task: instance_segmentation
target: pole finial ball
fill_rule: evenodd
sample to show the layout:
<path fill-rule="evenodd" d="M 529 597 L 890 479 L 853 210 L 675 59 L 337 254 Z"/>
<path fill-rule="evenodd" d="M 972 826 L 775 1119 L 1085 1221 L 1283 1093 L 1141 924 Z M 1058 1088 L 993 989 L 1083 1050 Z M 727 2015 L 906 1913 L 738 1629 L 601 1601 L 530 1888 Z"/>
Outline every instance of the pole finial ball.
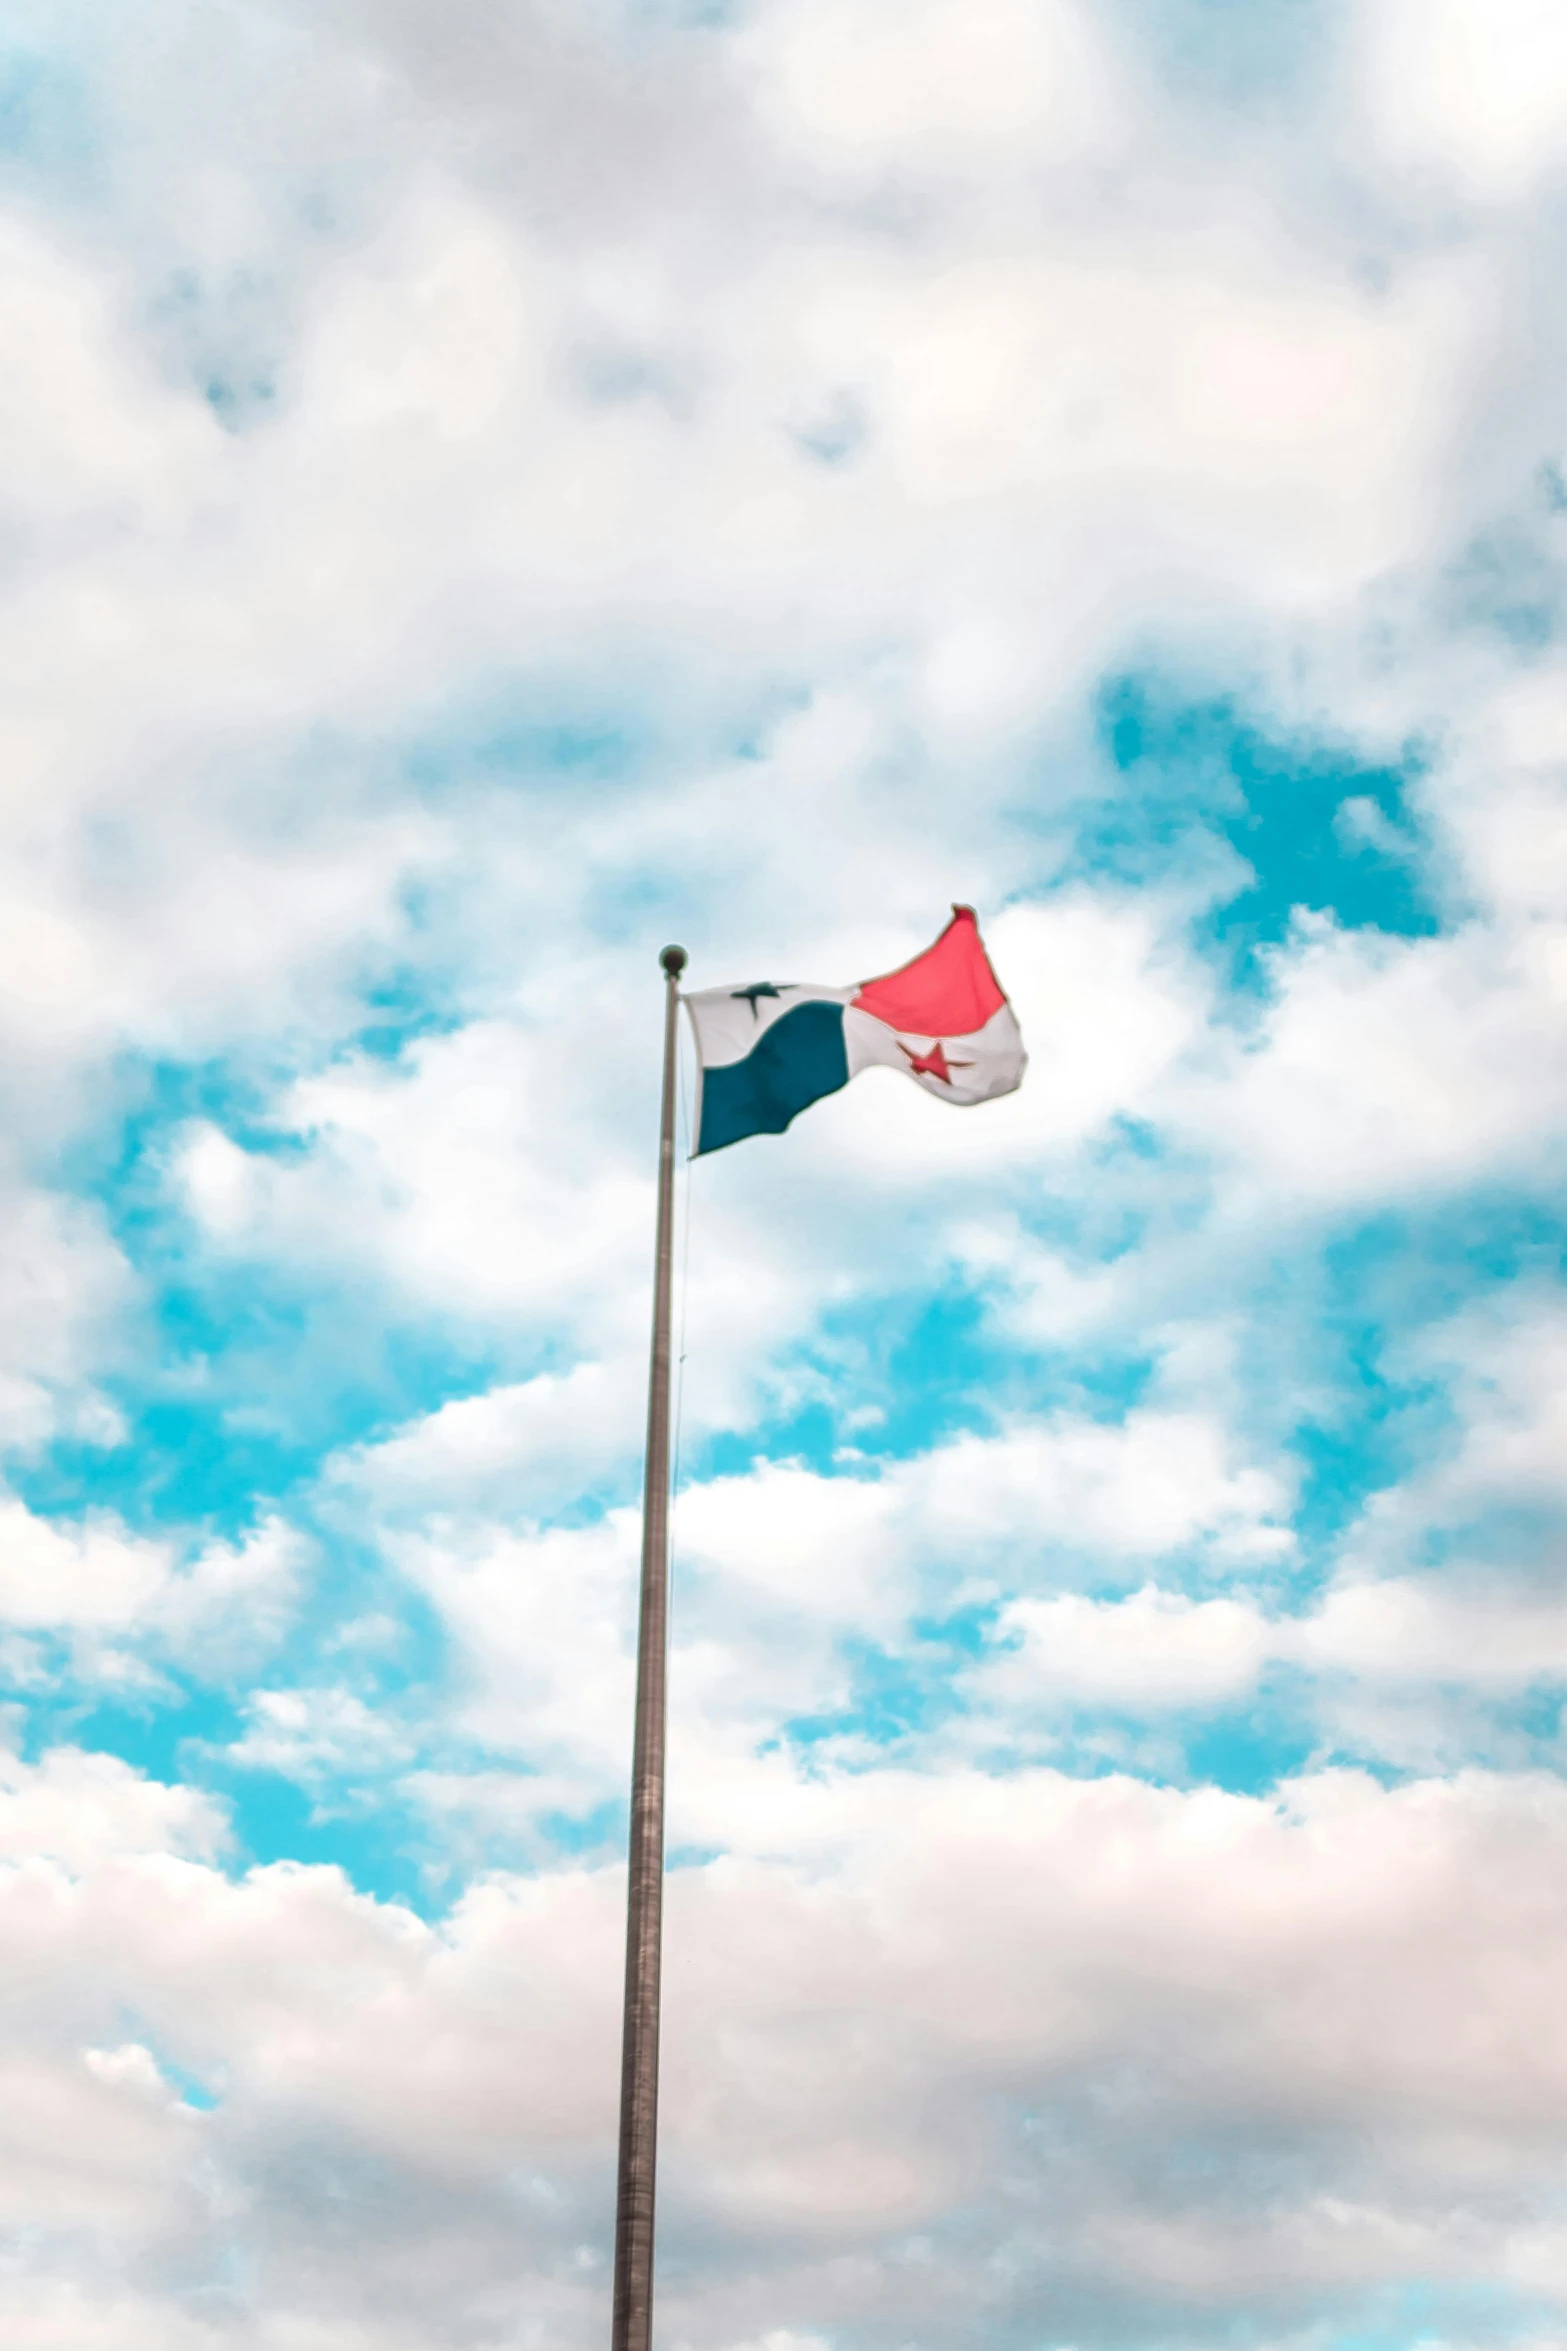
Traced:
<path fill-rule="evenodd" d="M 671 978 L 676 977 L 686 968 L 688 958 L 685 949 L 678 945 L 669 945 L 662 950 L 659 960 L 662 968 Z"/>

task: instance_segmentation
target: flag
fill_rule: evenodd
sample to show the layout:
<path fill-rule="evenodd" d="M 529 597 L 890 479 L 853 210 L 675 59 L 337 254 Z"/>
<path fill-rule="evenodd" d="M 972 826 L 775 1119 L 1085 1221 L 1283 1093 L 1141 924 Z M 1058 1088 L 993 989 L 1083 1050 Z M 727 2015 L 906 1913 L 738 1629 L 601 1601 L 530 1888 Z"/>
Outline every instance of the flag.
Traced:
<path fill-rule="evenodd" d="M 965 1106 L 1011 1093 L 1019 1087 L 1027 1061 L 1016 1019 L 985 953 L 973 908 L 955 905 L 952 920 L 932 947 L 893 973 L 846 989 L 756 981 L 745 986 L 690 992 L 684 998 L 694 1031 L 700 1070 L 694 1157 L 756 1134 L 782 1132 L 800 1111 L 873 1065 L 899 1069 L 941 1100 Z"/>

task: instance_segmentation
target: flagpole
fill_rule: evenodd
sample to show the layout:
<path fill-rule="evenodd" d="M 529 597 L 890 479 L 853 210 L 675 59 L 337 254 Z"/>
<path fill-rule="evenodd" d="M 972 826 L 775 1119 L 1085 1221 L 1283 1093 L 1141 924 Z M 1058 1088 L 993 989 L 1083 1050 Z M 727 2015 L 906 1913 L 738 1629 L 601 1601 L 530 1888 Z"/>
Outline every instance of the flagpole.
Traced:
<path fill-rule="evenodd" d="M 658 2094 L 665 1757 L 672 1286 L 678 983 L 688 958 L 680 946 L 668 946 L 660 954 L 666 989 L 653 1310 L 645 1471 L 636 1704 L 631 1799 L 612 2351 L 650 2351 Z"/>

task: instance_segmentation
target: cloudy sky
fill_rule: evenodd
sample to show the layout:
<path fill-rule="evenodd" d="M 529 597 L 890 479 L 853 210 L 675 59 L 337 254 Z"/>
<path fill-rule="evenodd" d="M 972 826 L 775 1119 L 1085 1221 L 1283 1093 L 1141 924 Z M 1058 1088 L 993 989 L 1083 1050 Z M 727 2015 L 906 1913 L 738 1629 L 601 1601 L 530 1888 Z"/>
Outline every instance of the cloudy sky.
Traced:
<path fill-rule="evenodd" d="M 793 1131 L 702 1161 L 683 1184 L 660 2327 L 664 2351 L 1547 2351 L 1567 2339 L 1567 21 L 1558 0 L 12 0 L 0 11 L 0 2334 L 37 2351 L 588 2351 L 606 2343 L 631 1646 L 661 1003 L 657 951 L 682 940 L 694 983 L 847 982 L 899 963 L 976 904 L 1032 1056 L 1021 1094 L 971 1113 L 879 1071 Z"/>

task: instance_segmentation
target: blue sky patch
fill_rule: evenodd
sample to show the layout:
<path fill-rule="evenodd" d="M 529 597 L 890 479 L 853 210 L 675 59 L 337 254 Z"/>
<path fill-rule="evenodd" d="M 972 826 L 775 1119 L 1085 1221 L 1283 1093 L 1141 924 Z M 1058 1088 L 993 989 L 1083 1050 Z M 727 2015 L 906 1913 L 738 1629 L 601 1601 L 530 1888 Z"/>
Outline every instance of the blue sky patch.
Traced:
<path fill-rule="evenodd" d="M 1232 700 L 1185 701 L 1161 679 L 1129 675 L 1106 684 L 1097 703 L 1100 738 L 1120 784 L 1112 786 L 1098 815 L 1086 810 L 1081 853 L 1099 867 L 1149 880 L 1180 869 L 1203 839 L 1229 848 L 1231 862 L 1206 865 L 1215 902 L 1197 923 L 1198 939 L 1221 953 L 1237 982 L 1257 983 L 1259 950 L 1287 939 L 1296 909 L 1327 915 L 1346 929 L 1372 928 L 1403 937 L 1433 936 L 1441 924 L 1426 872 L 1426 853 L 1411 796 L 1422 771 L 1417 754 L 1398 767 L 1368 767 L 1343 746 L 1299 736 L 1271 735 Z"/>

